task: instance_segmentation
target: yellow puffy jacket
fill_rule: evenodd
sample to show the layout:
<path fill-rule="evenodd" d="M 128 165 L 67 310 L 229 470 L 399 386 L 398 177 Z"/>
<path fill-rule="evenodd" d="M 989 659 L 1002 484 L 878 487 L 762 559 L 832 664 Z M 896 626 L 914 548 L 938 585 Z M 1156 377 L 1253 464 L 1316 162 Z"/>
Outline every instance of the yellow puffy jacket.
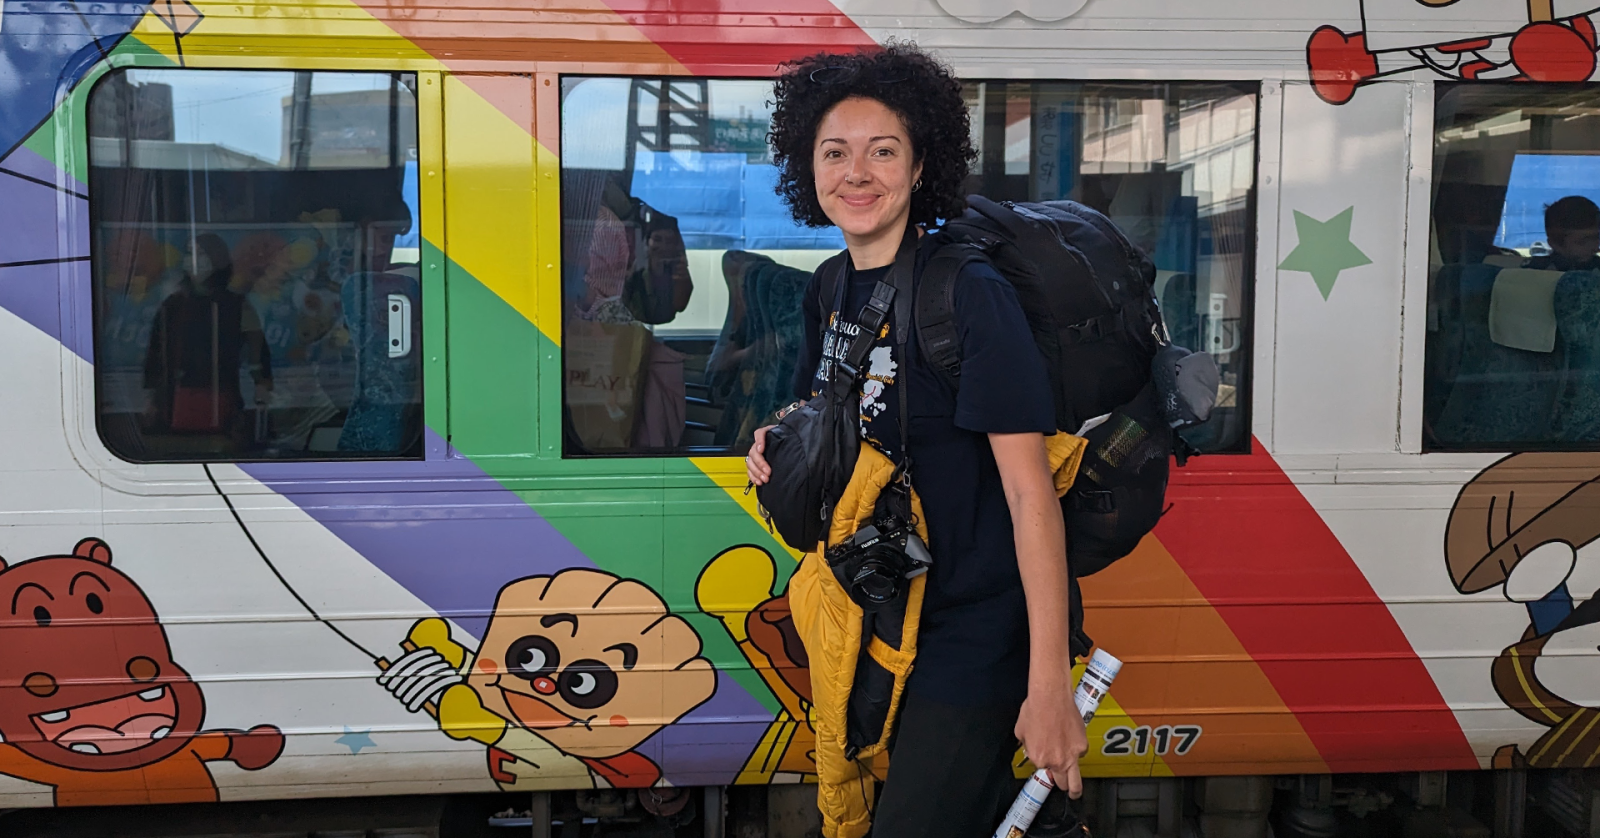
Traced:
<path fill-rule="evenodd" d="M 818 799 L 826 838 L 862 838 L 870 826 L 874 779 L 882 776 L 886 747 L 899 710 L 901 696 L 915 658 L 926 574 L 912 580 L 906 599 L 904 620 L 896 644 L 875 632 L 864 649 L 871 660 L 860 661 L 864 611 L 847 596 L 819 549 L 806 554 L 789 583 L 789 599 L 794 621 L 807 652 L 813 693 L 812 722 L 817 738 Z M 826 544 L 841 544 L 872 519 L 878 496 L 895 471 L 890 459 L 863 442 L 854 473 L 834 511 Z M 1058 496 L 1074 483 L 1085 440 L 1064 432 L 1045 438 Z M 876 704 L 882 723 L 875 740 L 851 746 L 847 741 L 849 704 L 859 676 L 870 696 L 856 696 Z M 912 501 L 919 535 L 928 542 L 920 500 L 913 492 Z"/>

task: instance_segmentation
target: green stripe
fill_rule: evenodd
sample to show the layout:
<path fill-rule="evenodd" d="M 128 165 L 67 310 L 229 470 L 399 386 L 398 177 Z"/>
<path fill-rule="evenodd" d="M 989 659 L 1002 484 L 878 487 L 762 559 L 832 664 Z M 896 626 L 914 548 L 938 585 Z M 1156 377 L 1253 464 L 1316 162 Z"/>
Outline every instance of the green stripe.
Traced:
<path fill-rule="evenodd" d="M 89 168 L 87 154 L 79 151 L 87 149 L 86 119 L 68 117 L 74 114 L 84 114 L 87 97 L 95 83 L 112 69 L 108 60 L 102 60 L 84 76 L 52 114 L 23 142 L 23 146 L 55 164 L 80 182 L 87 184 Z M 149 67 L 175 66 L 171 61 L 130 34 L 122 39 L 107 55 L 123 63 L 136 63 L 140 66 Z M 72 135 L 65 149 L 65 160 L 59 159 L 57 144 L 58 131 L 71 130 Z"/>
<path fill-rule="evenodd" d="M 693 591 L 700 572 L 713 556 L 735 544 L 755 544 L 778 556 L 779 582 L 786 581 L 795 564 L 766 531 L 706 475 L 682 458 L 566 460 L 537 455 L 537 416 L 560 417 L 559 387 L 538 388 L 541 361 L 559 357 L 559 349 L 529 321 L 458 264 L 447 259 L 449 420 L 451 446 L 524 500 L 601 569 L 648 584 L 695 627 L 704 642 L 706 655 L 773 713 L 782 707 L 757 673 L 751 670 L 719 619 L 698 612 Z"/>

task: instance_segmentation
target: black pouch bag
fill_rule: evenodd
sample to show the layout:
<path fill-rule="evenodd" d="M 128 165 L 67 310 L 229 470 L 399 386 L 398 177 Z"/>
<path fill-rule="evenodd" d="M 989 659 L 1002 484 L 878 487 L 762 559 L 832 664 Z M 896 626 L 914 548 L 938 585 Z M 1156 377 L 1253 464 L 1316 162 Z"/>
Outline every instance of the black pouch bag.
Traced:
<path fill-rule="evenodd" d="M 1091 575 L 1131 552 L 1164 512 L 1162 504 L 1169 474 L 1169 456 L 1174 446 L 1174 433 L 1163 416 L 1155 386 L 1148 383 L 1133 400 L 1113 411 L 1103 422 L 1083 433 L 1087 444 L 1074 485 L 1062 499 L 1068 542 L 1072 547 L 1073 573 L 1078 577 Z"/>
<path fill-rule="evenodd" d="M 763 455 L 771 469 L 771 478 L 755 492 L 769 526 L 793 549 L 810 552 L 826 537 L 833 509 L 853 473 L 861 444 L 859 425 L 860 405 L 855 386 L 861 369 L 892 304 L 896 286 L 880 281 L 856 321 L 860 330 L 840 358 L 832 366 L 825 390 L 786 414 L 778 424 L 768 430 Z M 901 243 L 893 271 L 910 273 L 915 256 L 916 232 L 909 230 Z M 844 295 L 844 255 L 832 269 L 835 295 L 832 311 L 840 312 Z M 827 262 L 818 272 L 830 271 Z"/>

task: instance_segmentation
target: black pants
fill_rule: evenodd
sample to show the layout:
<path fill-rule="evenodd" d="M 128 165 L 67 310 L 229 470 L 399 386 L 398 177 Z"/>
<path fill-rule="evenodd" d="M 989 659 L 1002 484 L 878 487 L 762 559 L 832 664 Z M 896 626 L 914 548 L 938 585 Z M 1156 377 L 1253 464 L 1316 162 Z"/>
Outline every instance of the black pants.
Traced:
<path fill-rule="evenodd" d="M 873 818 L 870 838 L 988 838 L 1009 806 L 1019 783 L 1015 781 L 1011 763 L 1018 743 L 1013 733 L 1020 709 L 1015 704 L 955 706 L 908 695 L 890 749 L 890 769 Z"/>

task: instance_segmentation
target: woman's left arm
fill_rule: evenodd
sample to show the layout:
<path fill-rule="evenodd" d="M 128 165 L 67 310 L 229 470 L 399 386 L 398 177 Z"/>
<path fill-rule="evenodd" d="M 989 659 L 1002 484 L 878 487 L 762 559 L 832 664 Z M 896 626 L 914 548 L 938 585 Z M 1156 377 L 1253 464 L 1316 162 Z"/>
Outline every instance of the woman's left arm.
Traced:
<path fill-rule="evenodd" d="M 1049 467 L 1042 433 L 989 433 L 989 439 L 998 466 L 1013 523 L 1016 552 L 1026 600 L 1030 642 L 1028 692 L 1014 731 L 1034 765 L 1049 770 L 1056 784 L 1074 798 L 1081 796 L 1082 784 L 1078 761 L 1088 750 L 1084 722 L 1074 706 L 1069 621 L 1070 595 L 1063 518 Z"/>

